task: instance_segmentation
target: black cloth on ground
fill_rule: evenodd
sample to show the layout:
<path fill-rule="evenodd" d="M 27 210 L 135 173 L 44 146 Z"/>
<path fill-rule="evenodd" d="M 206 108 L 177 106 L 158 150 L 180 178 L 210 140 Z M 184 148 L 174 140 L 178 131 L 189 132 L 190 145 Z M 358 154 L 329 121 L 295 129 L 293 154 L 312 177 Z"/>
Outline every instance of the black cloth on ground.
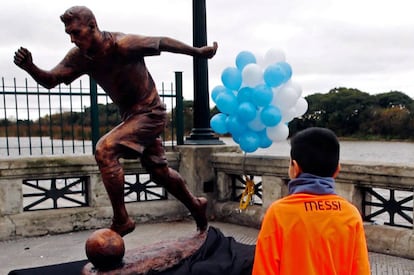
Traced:
<path fill-rule="evenodd" d="M 199 250 L 191 256 L 184 260 L 179 264 L 167 270 L 161 272 L 151 271 L 148 275 L 240 275 L 250 275 L 252 270 L 255 246 L 243 244 L 238 242 L 232 237 L 227 237 L 217 228 L 210 226 L 206 240 Z M 75 275 L 81 274 L 82 268 L 89 262 L 86 260 L 72 262 L 59 264 L 40 267 L 9 271 L 9 275 Z"/>

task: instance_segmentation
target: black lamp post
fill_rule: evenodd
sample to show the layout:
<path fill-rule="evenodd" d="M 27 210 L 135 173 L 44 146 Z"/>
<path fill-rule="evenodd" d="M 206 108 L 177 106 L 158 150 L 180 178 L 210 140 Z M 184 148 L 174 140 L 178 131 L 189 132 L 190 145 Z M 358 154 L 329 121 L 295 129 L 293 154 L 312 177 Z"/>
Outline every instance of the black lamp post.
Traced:
<path fill-rule="evenodd" d="M 194 57 L 193 62 L 194 92 L 193 121 L 194 128 L 192 130 L 191 134 L 185 139 L 185 144 L 224 144 L 214 133 L 210 126 L 209 90 L 208 83 L 208 67 L 206 58 L 202 58 Z M 205 0 L 193 0 L 193 46 L 198 47 L 207 45 L 206 20 L 206 5 Z"/>

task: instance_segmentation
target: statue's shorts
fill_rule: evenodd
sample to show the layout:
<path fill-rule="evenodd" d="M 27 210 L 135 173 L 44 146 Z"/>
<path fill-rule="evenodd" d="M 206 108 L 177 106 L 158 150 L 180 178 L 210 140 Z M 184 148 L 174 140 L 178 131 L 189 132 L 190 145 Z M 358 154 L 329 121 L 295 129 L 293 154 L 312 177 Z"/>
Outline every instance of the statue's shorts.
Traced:
<path fill-rule="evenodd" d="M 148 112 L 142 113 L 130 114 L 118 125 L 100 139 L 97 146 L 104 146 L 104 150 L 109 146 L 114 155 L 111 157 L 130 159 L 141 158 L 141 162 L 144 167 L 148 168 L 156 166 L 168 165 L 160 135 L 164 131 L 167 121 L 167 114 L 165 109 L 161 106 Z"/>

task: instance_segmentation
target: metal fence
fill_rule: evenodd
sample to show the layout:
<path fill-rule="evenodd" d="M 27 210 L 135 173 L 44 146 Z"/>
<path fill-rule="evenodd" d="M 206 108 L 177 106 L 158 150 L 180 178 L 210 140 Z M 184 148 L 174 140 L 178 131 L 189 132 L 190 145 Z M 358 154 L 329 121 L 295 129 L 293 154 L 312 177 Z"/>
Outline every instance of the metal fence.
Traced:
<path fill-rule="evenodd" d="M 99 138 L 120 122 L 120 118 L 117 107 L 113 105 L 111 100 L 101 88 L 97 86 L 93 79 L 82 79 L 70 85 L 60 85 L 52 89 L 46 89 L 37 84 L 30 85 L 27 79 L 21 85 L 14 78 L 10 84 L 2 77 L 0 96 L 0 157 L 44 155 L 79 154 L 92 154 Z M 162 83 L 159 89 L 160 96 L 166 105 L 169 113 L 169 122 L 163 134 L 164 143 L 167 149 L 179 144 L 183 144 L 183 124 L 182 72 L 175 72 L 175 86 L 173 82 L 168 86 Z"/>

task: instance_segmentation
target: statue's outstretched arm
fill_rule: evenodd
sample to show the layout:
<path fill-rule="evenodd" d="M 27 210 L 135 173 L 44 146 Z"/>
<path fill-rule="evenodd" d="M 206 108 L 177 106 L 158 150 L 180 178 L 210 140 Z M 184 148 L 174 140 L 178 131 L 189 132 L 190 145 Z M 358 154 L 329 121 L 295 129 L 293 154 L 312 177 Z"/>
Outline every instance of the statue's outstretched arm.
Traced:
<path fill-rule="evenodd" d="M 185 54 L 193 56 L 198 57 L 212 58 L 216 53 L 218 46 L 217 42 L 214 42 L 212 46 L 194 47 L 172 38 L 166 37 L 162 37 L 160 40 L 160 44 L 159 46 L 161 51 L 165 51 L 169 52 Z"/>
<path fill-rule="evenodd" d="M 127 35 L 120 33 L 114 33 L 117 37 L 117 47 L 119 52 L 125 55 L 128 55 L 136 53 L 143 56 L 156 55 L 160 54 L 160 52 L 169 52 L 183 54 L 198 57 L 212 58 L 215 54 L 217 50 L 217 44 L 215 41 L 212 46 L 194 47 L 182 42 L 172 38 L 168 37 L 155 37 L 136 35 Z"/>
<path fill-rule="evenodd" d="M 36 66 L 33 62 L 32 55 L 30 51 L 25 48 L 21 47 L 15 52 L 14 63 L 19 67 L 29 73 L 32 78 L 38 83 L 44 87 L 50 89 L 61 83 L 69 83 L 79 76 L 71 67 L 63 65 L 66 58 L 60 63 L 56 67 L 49 71 L 43 70 Z"/>

